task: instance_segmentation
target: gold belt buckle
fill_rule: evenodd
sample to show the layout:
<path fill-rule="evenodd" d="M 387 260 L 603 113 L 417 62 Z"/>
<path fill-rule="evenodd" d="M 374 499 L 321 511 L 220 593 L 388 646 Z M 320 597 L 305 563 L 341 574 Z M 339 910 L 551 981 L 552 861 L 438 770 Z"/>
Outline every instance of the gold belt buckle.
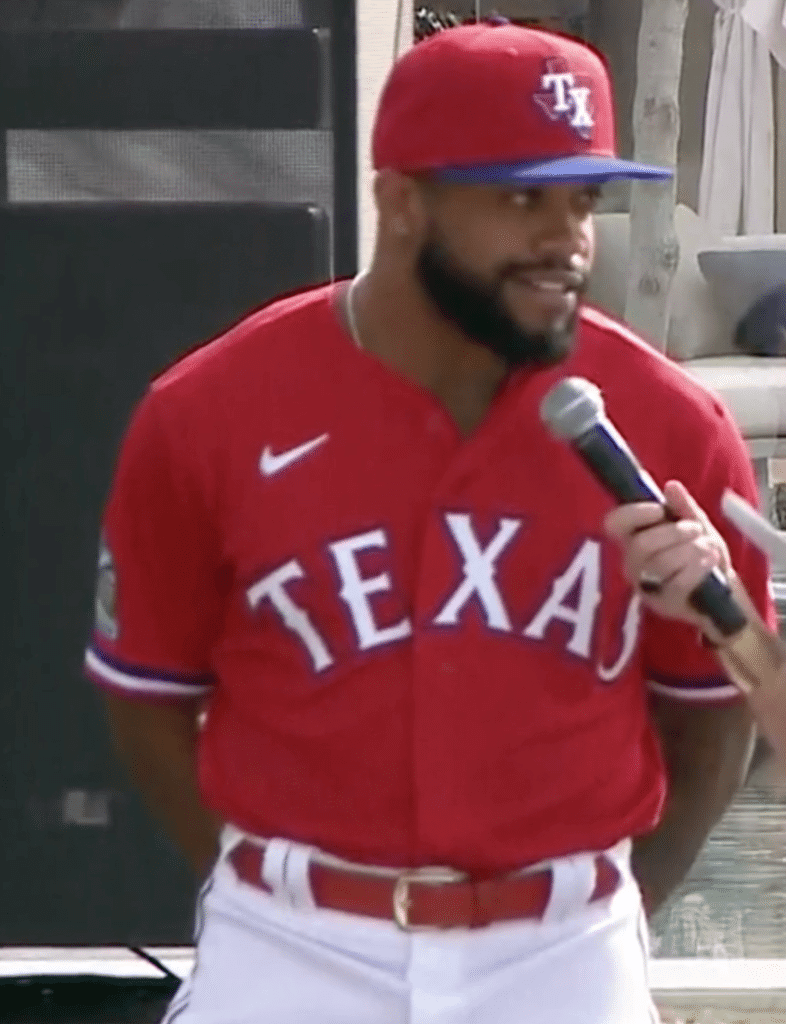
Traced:
<path fill-rule="evenodd" d="M 435 926 L 427 925 L 415 925 L 409 922 L 409 912 L 412 902 L 410 895 L 410 886 L 414 883 L 439 886 L 467 880 L 467 876 L 461 872 L 446 868 L 430 868 L 400 872 L 395 883 L 392 896 L 393 918 L 398 927 L 402 930 L 409 932 L 419 932 L 435 930 Z"/>

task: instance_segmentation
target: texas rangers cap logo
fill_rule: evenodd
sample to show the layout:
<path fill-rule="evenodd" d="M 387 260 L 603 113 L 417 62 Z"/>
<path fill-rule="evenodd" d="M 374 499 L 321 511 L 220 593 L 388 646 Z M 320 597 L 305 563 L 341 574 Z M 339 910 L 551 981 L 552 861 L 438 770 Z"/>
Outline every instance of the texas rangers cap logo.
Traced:
<path fill-rule="evenodd" d="M 552 121 L 563 120 L 585 140 L 590 140 L 595 124 L 592 97 L 592 85 L 591 80 L 575 74 L 569 70 L 565 61 L 559 58 L 554 58 L 546 61 L 544 70 L 540 82 L 541 91 L 534 94 L 533 99 Z"/>

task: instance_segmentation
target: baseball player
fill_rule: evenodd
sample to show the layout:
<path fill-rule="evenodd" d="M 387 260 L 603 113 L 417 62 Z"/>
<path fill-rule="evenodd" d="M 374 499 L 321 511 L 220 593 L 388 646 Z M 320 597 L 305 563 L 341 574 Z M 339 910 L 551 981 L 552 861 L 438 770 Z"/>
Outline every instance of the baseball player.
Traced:
<path fill-rule="evenodd" d="M 604 63 L 590 47 L 556 34 L 509 25 L 448 28 L 417 45 L 395 63 L 379 104 L 373 136 L 378 232 L 374 259 L 362 275 L 273 302 L 161 374 L 136 409 L 122 447 L 104 517 L 95 626 L 86 669 L 106 692 L 112 728 L 137 780 L 199 871 L 208 875 L 197 909 L 196 967 L 170 1005 L 167 1024 L 643 1024 L 657 1020 L 648 989 L 642 891 L 654 909 L 683 875 L 740 781 L 752 735 L 746 704 L 693 623 L 677 621 L 625 574 L 625 541 L 603 529 L 612 503 L 568 446 L 550 436 L 538 416 L 542 397 L 563 375 L 583 376 L 601 387 L 609 414 L 657 481 L 686 480 L 703 508 L 717 509 L 724 487 L 757 501 L 747 451 L 725 407 L 630 331 L 581 302 L 593 255 L 593 212 L 601 183 L 619 177 L 662 178 L 669 172 L 616 157 L 610 83 Z M 726 551 L 717 533 L 677 504 L 670 567 L 721 565 Z M 764 619 L 772 622 L 765 561 L 757 549 L 728 529 L 729 556 Z"/>

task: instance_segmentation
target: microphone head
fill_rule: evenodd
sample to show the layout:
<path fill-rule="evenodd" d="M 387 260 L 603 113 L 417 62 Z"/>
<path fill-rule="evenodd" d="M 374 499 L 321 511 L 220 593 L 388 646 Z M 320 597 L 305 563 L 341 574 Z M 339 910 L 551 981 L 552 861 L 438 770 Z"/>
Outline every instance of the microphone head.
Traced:
<path fill-rule="evenodd" d="M 581 377 L 570 377 L 563 379 L 553 386 L 544 397 L 540 406 L 541 419 L 555 437 L 561 440 L 572 441 L 581 436 L 595 425 L 604 417 L 605 409 L 600 390 L 596 385 Z"/>

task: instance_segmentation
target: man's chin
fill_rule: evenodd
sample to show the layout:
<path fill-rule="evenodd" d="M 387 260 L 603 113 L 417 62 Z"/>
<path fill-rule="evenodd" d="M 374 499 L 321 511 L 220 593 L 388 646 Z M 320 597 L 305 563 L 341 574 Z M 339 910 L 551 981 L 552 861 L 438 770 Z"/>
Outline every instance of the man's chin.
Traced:
<path fill-rule="evenodd" d="M 538 338 L 557 337 L 575 332 L 578 318 L 578 307 L 574 304 L 570 309 L 561 311 L 559 315 L 545 316 L 537 321 L 516 317 L 511 317 L 512 321 L 524 337 L 534 337 Z"/>
<path fill-rule="evenodd" d="M 558 327 L 539 331 L 523 330 L 517 339 L 510 338 L 507 347 L 507 361 L 513 366 L 539 368 L 546 368 L 557 365 L 570 357 L 574 350 L 576 342 L 576 321 L 573 316 L 569 323 Z"/>
<path fill-rule="evenodd" d="M 566 361 L 572 352 L 572 345 L 564 347 L 554 347 L 532 353 L 521 353 L 519 357 L 512 360 L 510 364 L 512 368 L 550 369 Z"/>
<path fill-rule="evenodd" d="M 477 344 L 481 344 L 501 359 L 512 369 L 528 368 L 535 369 L 545 369 L 559 364 L 567 359 L 572 353 L 574 346 L 572 331 L 563 335 L 530 335 L 525 338 L 518 336 L 484 340 L 475 338 Z"/>

